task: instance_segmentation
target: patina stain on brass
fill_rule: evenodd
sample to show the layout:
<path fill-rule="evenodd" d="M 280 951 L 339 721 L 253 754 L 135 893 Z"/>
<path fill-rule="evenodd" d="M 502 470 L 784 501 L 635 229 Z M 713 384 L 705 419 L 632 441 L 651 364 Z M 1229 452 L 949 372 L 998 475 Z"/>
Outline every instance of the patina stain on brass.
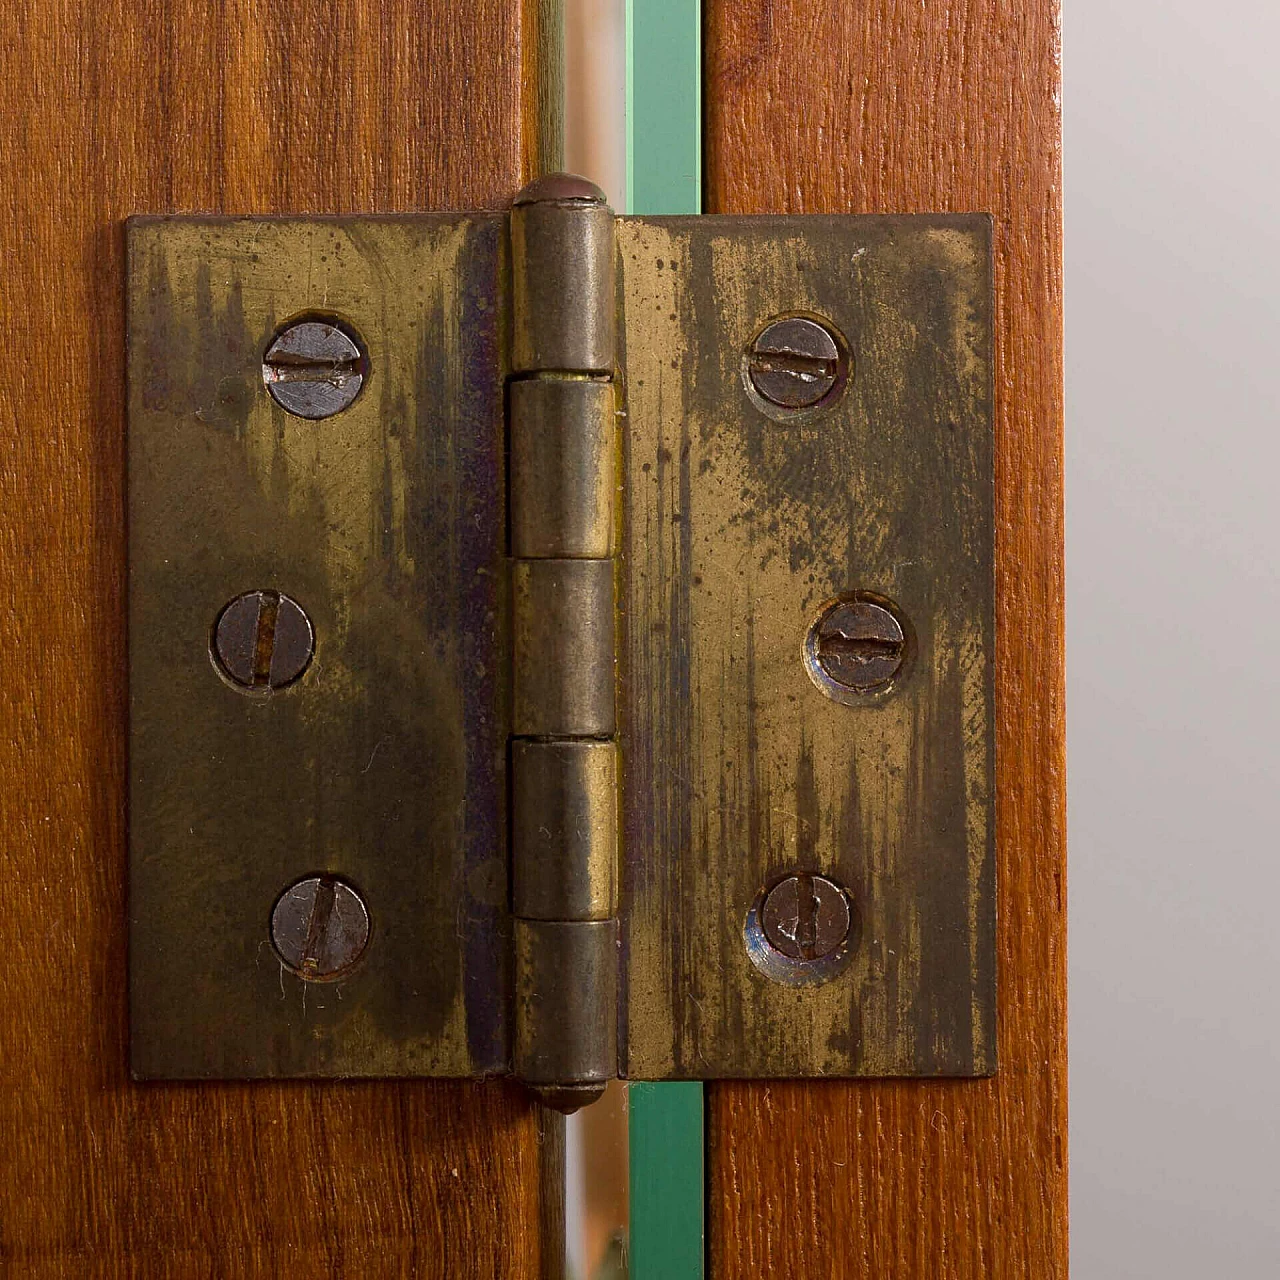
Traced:
<path fill-rule="evenodd" d="M 508 912 L 505 779 L 508 720 L 503 393 L 508 336 L 506 218 L 483 215 L 344 220 L 134 220 L 129 227 L 131 954 L 133 1068 L 139 1077 L 470 1075 L 508 1070 L 511 942 Z M 367 904 L 371 932 L 359 962 L 337 982 L 309 983 L 285 968 L 270 941 L 271 909 L 286 886 L 308 875 L 341 877 Z M 273 402 L 263 382 L 263 356 L 286 322 L 310 315 L 337 320 L 364 345 L 369 371 L 351 407 L 317 422 L 294 416 Z M 237 690 L 210 661 L 211 630 L 225 605 L 252 590 L 284 593 L 304 610 L 315 631 L 314 657 L 297 683 L 275 691 Z"/>
<path fill-rule="evenodd" d="M 634 1078 L 981 1075 L 995 1070 L 991 288 L 990 219 L 980 216 L 628 219 L 618 223 L 619 295 L 626 401 L 620 729 L 624 804 L 624 1073 Z M 759 895 L 794 871 L 830 878 L 852 903 L 851 961 L 828 981 L 798 987 L 772 980 L 750 960 L 743 929 Z M 811 680 L 803 655 L 809 630 L 837 598 L 857 591 L 890 602 L 906 628 L 906 663 L 886 691 L 836 702 Z M 808 315 L 830 324 L 848 346 L 849 374 L 839 396 L 791 419 L 765 411 L 746 376 L 744 352 L 773 316 Z"/>

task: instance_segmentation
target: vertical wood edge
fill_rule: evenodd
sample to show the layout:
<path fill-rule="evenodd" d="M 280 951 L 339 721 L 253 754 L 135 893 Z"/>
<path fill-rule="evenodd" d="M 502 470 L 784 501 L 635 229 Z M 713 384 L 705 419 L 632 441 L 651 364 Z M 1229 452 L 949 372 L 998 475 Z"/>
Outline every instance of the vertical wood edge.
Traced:
<path fill-rule="evenodd" d="M 729 1278 L 776 1274 L 896 1280 L 926 1275 L 944 1280 L 1067 1276 L 1062 363 L 1060 32 L 1057 0 L 1012 7 L 962 0 L 936 6 L 839 6 L 832 0 L 782 0 L 770 6 L 707 0 L 707 210 L 725 213 L 991 211 L 996 218 L 997 626 L 997 819 L 1000 1068 L 991 1082 L 725 1082 L 708 1087 L 712 1275 Z M 823 40 L 797 56 L 790 32 L 823 32 Z"/>
<path fill-rule="evenodd" d="M 563 169 L 565 159 L 566 50 L 564 0 L 523 0 L 526 37 L 524 44 L 523 87 L 525 96 L 523 165 L 526 180 Z"/>
<path fill-rule="evenodd" d="M 6 998 L 0 1020 L 0 1268 L 31 1276 L 146 1274 L 186 1279 L 293 1269 L 392 1276 L 434 1271 L 534 1279 L 555 1208 L 541 1203 L 537 1107 L 510 1082 L 134 1084 L 127 1075 L 125 833 L 125 637 L 123 219 L 134 213 L 387 213 L 503 205 L 527 178 L 538 150 L 537 87 L 552 76 L 528 77 L 526 0 L 480 0 L 463 10 L 439 0 L 363 0 L 335 8 L 304 0 L 261 6 L 179 0 L 159 11 L 110 0 L 34 8 L 9 43 L 9 74 L 0 85 L 0 141 L 25 160 L 0 174 L 0 245 L 11 268 L 0 281 L 0 319 L 13 346 L 39 335 L 17 375 L 0 386 L 12 500 L 0 515 L 8 598 L 0 623 L 9 651 L 40 655 L 38 679 L 15 663 L 0 669 L 5 730 L 0 746 L 0 866 L 11 889 L 0 978 Z"/>

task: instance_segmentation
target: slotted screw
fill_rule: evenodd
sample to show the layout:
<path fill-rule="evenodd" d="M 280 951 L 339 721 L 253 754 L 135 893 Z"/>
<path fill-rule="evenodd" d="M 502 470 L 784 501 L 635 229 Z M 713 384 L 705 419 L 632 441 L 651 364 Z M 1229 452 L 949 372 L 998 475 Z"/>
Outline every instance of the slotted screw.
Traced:
<path fill-rule="evenodd" d="M 902 625 L 889 609 L 871 600 L 856 596 L 838 601 L 821 616 L 812 629 L 806 648 L 811 660 L 831 682 L 855 693 L 872 693 L 886 688 L 902 670 L 906 647 Z"/>
<path fill-rule="evenodd" d="M 773 948 L 788 959 L 799 961 L 815 961 L 830 955 L 840 947 L 849 935 L 851 915 L 848 897 L 840 887 L 826 877 L 802 872 L 788 876 L 768 891 L 761 906 L 761 924 L 766 939 Z"/>
<path fill-rule="evenodd" d="M 772 321 L 757 335 L 747 353 L 746 370 L 752 386 L 763 399 L 781 409 L 802 409 L 815 406 L 831 393 L 840 379 L 840 348 L 832 332 L 819 322 L 803 317 L 788 317 Z"/>
<path fill-rule="evenodd" d="M 302 978 L 313 981 L 325 981 L 340 977 L 354 966 L 364 952 L 370 936 L 369 915 L 363 899 L 351 885 L 335 876 L 325 874 L 306 877 L 287 887 L 276 902 L 271 918 L 271 936 L 274 947 L 285 964 Z"/>
<path fill-rule="evenodd" d="M 281 688 L 297 680 L 307 668 L 314 651 L 314 632 L 308 616 L 298 603 L 288 596 L 272 590 L 254 590 L 237 597 L 220 612 L 214 628 L 214 648 L 219 666 L 232 683 L 241 689 L 264 692 Z"/>
<path fill-rule="evenodd" d="M 321 321 L 302 321 L 288 327 L 272 344 L 264 357 L 262 371 L 263 380 L 272 398 L 291 414 L 312 420 L 324 419 L 349 406 L 360 391 L 366 371 L 364 357 L 353 338 L 335 325 Z"/>

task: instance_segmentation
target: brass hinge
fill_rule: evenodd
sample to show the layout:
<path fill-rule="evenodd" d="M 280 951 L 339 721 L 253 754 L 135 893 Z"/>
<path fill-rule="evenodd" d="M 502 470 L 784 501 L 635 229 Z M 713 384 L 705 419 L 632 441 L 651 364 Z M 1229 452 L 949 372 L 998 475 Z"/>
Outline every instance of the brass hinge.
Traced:
<path fill-rule="evenodd" d="M 609 1078 L 988 1075 L 995 1067 L 991 219 L 984 215 L 617 218 L 590 183 L 558 174 L 527 187 L 508 213 L 325 218 L 136 218 L 129 222 L 131 1056 L 139 1078 L 516 1075 L 565 1110 L 592 1098 Z"/>
<path fill-rule="evenodd" d="M 513 623 L 513 696 L 511 768 L 511 857 L 514 964 L 513 1071 L 553 1105 L 569 1111 L 595 1095 L 618 1070 L 617 763 L 615 688 L 615 529 L 616 445 L 614 216 L 592 187 L 559 174 L 536 183 L 519 195 L 511 211 L 513 355 L 508 395 Z"/>

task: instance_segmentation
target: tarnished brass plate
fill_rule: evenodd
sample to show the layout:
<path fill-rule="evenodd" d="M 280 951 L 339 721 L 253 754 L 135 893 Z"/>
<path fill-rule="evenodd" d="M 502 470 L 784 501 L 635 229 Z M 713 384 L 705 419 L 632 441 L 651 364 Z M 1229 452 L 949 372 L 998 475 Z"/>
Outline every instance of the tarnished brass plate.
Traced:
<path fill-rule="evenodd" d="M 624 219 L 618 226 L 619 295 L 626 390 L 622 712 L 624 827 L 624 1073 L 634 1078 L 981 1075 L 995 1070 L 993 723 L 992 304 L 990 221 L 984 216 Z M 849 895 L 854 923 L 842 969 L 798 986 L 775 980 L 750 960 L 744 934 L 760 893 L 793 869 L 829 876 Z M 907 630 L 907 668 L 889 691 L 834 701 L 809 676 L 803 656 L 807 632 L 828 601 L 850 591 L 865 591 L 894 603 Z M 746 388 L 743 351 L 772 316 L 822 316 L 844 339 L 849 370 L 843 396 L 807 417 L 771 413 Z"/>
<path fill-rule="evenodd" d="M 479 1075 L 510 1070 L 513 948 L 508 885 L 507 740 L 513 726 L 503 398 L 511 340 L 506 217 L 428 215 L 396 219 L 136 219 L 129 228 L 131 852 L 132 1054 L 139 1077 Z M 633 1078 L 848 1075 L 983 1075 L 995 1069 L 991 327 L 990 221 L 982 216 L 624 219 L 617 224 L 619 365 L 624 394 L 618 678 L 623 849 L 619 1070 Z M 329 418 L 296 418 L 271 397 L 263 378 L 289 323 L 307 315 L 337 321 L 359 341 L 363 384 L 351 406 Z M 258 590 L 278 592 L 292 644 L 314 632 L 315 654 L 298 681 L 272 692 L 242 689 L 210 656 L 223 607 Z M 777 316 L 820 318 L 836 335 L 835 390 L 819 407 L 791 413 L 760 396 L 744 352 Z M 902 668 L 890 683 L 857 693 L 831 683 L 814 625 L 840 600 L 883 604 L 893 616 L 867 671 L 901 638 Z M 796 871 L 824 878 L 805 930 L 850 929 L 837 952 L 793 965 L 759 931 L 787 941 L 788 889 L 771 918 L 762 895 Z M 357 955 L 308 936 L 308 908 L 333 876 Z M 264 655 L 249 647 L 237 659 L 265 680 Z M 300 977 L 334 954 L 334 981 Z"/>
<path fill-rule="evenodd" d="M 469 1075 L 506 1070 L 510 951 L 507 884 L 505 759 L 508 725 L 503 408 L 507 316 L 506 218 L 486 215 L 344 220 L 134 220 L 128 229 L 132 1056 L 138 1077 Z M 303 606 L 315 630 L 315 656 L 299 682 L 268 695 L 237 692 L 210 661 L 212 626 L 226 602 L 257 588 L 283 592 Z M 262 356 L 287 320 L 310 313 L 341 319 L 363 342 L 369 368 L 358 398 L 347 410 L 317 422 L 293 416 L 274 403 L 263 383 Z M 282 963 L 269 936 L 273 906 L 285 885 L 315 872 L 343 876 L 366 902 L 371 934 L 363 957 L 337 982 L 305 982 Z"/>

